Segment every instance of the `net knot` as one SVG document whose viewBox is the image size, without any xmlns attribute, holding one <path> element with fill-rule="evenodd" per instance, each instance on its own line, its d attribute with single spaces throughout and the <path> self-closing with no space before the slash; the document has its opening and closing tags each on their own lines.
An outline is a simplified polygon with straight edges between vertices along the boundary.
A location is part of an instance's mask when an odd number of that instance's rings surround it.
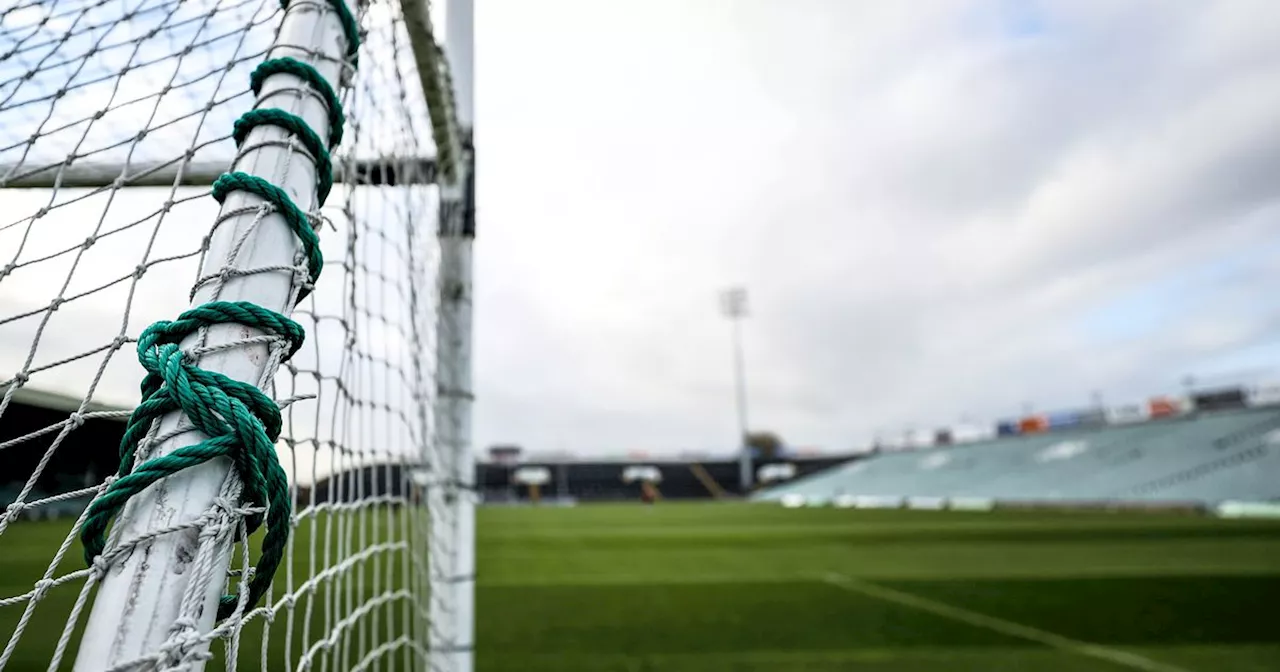
<svg viewBox="0 0 1280 672">
<path fill-rule="evenodd" d="M 139 361 L 147 372 L 142 384 L 142 400 L 130 416 L 121 444 L 118 477 L 90 505 L 80 535 L 89 564 L 104 551 L 107 525 L 129 499 L 161 479 L 219 457 L 229 458 L 244 487 L 238 505 L 265 507 L 265 513 L 257 512 L 246 517 L 249 534 L 266 522 L 258 573 L 249 586 L 248 605 L 253 606 L 269 588 L 271 578 L 282 559 L 289 532 L 290 502 L 287 478 L 273 448 L 283 427 L 279 408 L 258 387 L 198 367 L 184 355 L 179 342 L 200 329 L 218 324 L 238 324 L 260 330 L 288 345 L 287 358 L 301 346 L 305 336 L 301 325 L 277 313 L 248 302 L 212 302 L 186 311 L 175 320 L 152 323 L 138 338 L 137 349 Z M 136 451 L 155 421 L 173 411 L 181 411 L 207 439 L 134 466 Z M 224 618 L 236 604 L 237 597 L 223 596 L 220 613 Z M 228 510 L 236 508 L 227 501 Z"/>
<path fill-rule="evenodd" d="M 238 513 L 238 505 L 230 499 L 224 496 L 218 496 L 214 500 L 211 506 L 209 520 L 213 521 L 221 518 L 230 519 Z"/>
<path fill-rule="evenodd" d="M 35 582 L 31 598 L 32 601 L 39 601 L 46 595 L 49 590 L 53 588 L 55 584 L 53 580 L 49 579 L 41 579 Z"/>
<path fill-rule="evenodd" d="M 268 625 L 274 622 L 276 614 L 276 609 L 268 607 L 263 610 L 263 617 Z"/>
<path fill-rule="evenodd" d="M 111 560 L 114 556 L 110 558 L 106 555 L 99 555 L 90 563 L 90 567 L 95 577 L 100 578 L 106 575 L 110 568 Z"/>
<path fill-rule="evenodd" d="M 295 266 L 293 269 L 294 283 L 300 286 L 302 293 L 308 294 L 314 290 L 314 286 L 310 281 L 304 268 Z"/>
<path fill-rule="evenodd" d="M 68 421 L 71 425 L 73 429 L 81 427 L 85 421 L 84 415 L 78 412 L 72 412 L 68 417 Z"/>
<path fill-rule="evenodd" d="M 332 230 L 336 231 L 337 229 L 336 225 L 320 211 L 304 213 L 310 223 L 314 231 L 320 231 L 325 223 L 329 224 Z"/>
<path fill-rule="evenodd" d="M 25 508 L 25 504 L 21 502 L 14 502 L 5 507 L 5 513 L 4 517 L 6 524 L 9 524 L 15 522 Z"/>
<path fill-rule="evenodd" d="M 159 647 L 163 655 L 157 669 L 175 669 L 188 667 L 189 663 L 211 659 L 213 654 L 201 650 L 199 646 L 198 623 L 191 615 L 184 615 L 177 618 L 168 630 L 168 635 L 165 642 Z"/>
<path fill-rule="evenodd" d="M 191 645 L 195 643 L 196 635 L 200 628 L 200 624 L 187 613 L 174 619 L 173 625 L 169 627 L 169 638 L 165 645 L 160 647 L 171 653 L 178 654 L 179 659 L 185 657 Z"/>
</svg>

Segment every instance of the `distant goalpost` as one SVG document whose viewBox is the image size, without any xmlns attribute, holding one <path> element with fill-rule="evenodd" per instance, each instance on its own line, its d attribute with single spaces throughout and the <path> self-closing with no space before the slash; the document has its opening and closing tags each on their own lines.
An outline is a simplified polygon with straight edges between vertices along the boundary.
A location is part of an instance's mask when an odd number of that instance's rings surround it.
<svg viewBox="0 0 1280 672">
<path fill-rule="evenodd" d="M 0 11 L 0 464 L 35 465 L 0 478 L 0 670 L 175 670 L 179 669 L 472 670 L 474 624 L 474 464 L 470 447 L 471 249 L 474 237 L 473 0 L 307 0 L 17 0 Z M 77 409 L 35 423 L 30 400 L 70 398 Z M 97 475 L 77 462 L 82 446 L 119 467 Z M 69 509 L 79 514 L 55 521 L 43 513 Z"/>
</svg>

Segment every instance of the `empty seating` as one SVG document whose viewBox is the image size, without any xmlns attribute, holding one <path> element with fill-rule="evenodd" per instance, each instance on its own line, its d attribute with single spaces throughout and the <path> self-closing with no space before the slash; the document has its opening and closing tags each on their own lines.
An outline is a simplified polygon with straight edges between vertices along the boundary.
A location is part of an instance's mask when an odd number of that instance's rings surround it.
<svg viewBox="0 0 1280 672">
<path fill-rule="evenodd" d="M 852 462 L 757 494 L 757 499 L 776 500 L 792 493 L 820 501 L 840 496 L 894 498 L 944 498 L 975 497 L 1009 501 L 1148 501 L 1215 503 L 1226 500 L 1266 501 L 1280 499 L 1280 409 L 1268 408 L 1210 413 L 1148 423 L 1036 434 L 919 451 L 884 454 Z"/>
</svg>

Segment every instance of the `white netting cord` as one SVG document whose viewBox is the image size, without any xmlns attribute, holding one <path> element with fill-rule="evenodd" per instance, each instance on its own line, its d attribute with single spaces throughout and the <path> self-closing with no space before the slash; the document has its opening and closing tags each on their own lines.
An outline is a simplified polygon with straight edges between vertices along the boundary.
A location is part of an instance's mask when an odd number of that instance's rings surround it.
<svg viewBox="0 0 1280 672">
<path fill-rule="evenodd" d="M 262 48 L 243 53 L 241 38 L 279 19 L 261 0 L 246 0 L 210 5 L 206 12 L 183 10 L 180 0 L 127 5 L 99 2 L 64 12 L 57 11 L 58 5 L 82 5 L 87 3 L 38 2 L 21 5 L 4 12 L 5 23 L 27 23 L 3 34 L 16 38 L 1 60 L 20 64 L 0 85 L 0 112 L 38 116 L 48 110 L 30 134 L 0 148 L 7 168 L 0 175 L 0 186 L 51 170 L 60 174 L 71 164 L 91 162 L 126 167 L 115 172 L 119 181 L 103 190 L 124 185 L 142 168 L 127 159 L 138 159 L 150 165 L 187 164 L 197 151 L 226 137 L 227 129 L 219 129 L 224 135 L 192 144 L 187 153 L 158 161 L 132 155 L 148 136 L 182 140 L 185 145 L 192 125 L 199 126 L 207 112 L 245 95 L 242 90 L 189 105 L 157 119 L 161 101 L 176 96 L 198 96 L 210 78 L 219 78 L 235 66 L 260 59 Z M 235 43 L 234 61 L 223 68 L 205 68 L 193 76 L 179 76 L 180 68 L 173 68 L 173 76 L 164 84 L 134 87 L 129 74 L 158 69 L 175 60 L 202 54 Z M 151 101 L 151 118 L 135 134 L 121 132 L 93 135 L 93 124 L 107 118 L 109 123 Z M 143 45 L 154 46 L 158 37 L 176 38 L 193 30 L 195 37 L 181 48 L 142 54 Z M 93 103 L 94 110 L 87 119 L 54 115 L 63 101 Z M 57 70 L 70 73 L 60 86 L 26 87 L 27 83 Z M 85 40 L 87 48 L 66 53 L 65 45 Z M 114 27 L 136 25 L 137 31 L 120 37 Z M 65 32 L 38 39 L 58 24 L 67 24 Z M 110 95 L 99 108 L 98 88 L 110 87 Z M 251 10 L 248 26 L 232 19 Z M 35 151 L 42 140 L 59 150 Z M 102 142 L 84 148 L 86 141 L 103 135 Z M 124 87 L 136 95 L 119 95 Z M 126 62 L 116 65 L 127 53 Z M 69 151 L 61 152 L 72 141 Z M 137 128 L 136 122 L 125 128 Z"/>
<path fill-rule="evenodd" d="M 0 415 L 9 407 L 16 392 L 34 375 L 62 364 L 107 350 L 109 356 L 129 341 L 123 333 L 117 334 L 106 348 L 95 348 L 78 356 L 66 357 L 42 366 L 33 366 L 41 337 L 55 312 L 69 301 L 80 299 L 84 294 L 68 296 L 68 287 L 84 253 L 92 247 L 103 232 L 100 219 L 99 224 L 76 252 L 75 259 L 59 291 L 42 312 L 41 320 L 21 368 L 6 385 L 3 399 L 0 403 Z M 16 514 L 25 509 L 35 509 L 39 504 L 68 501 L 68 496 L 54 496 L 30 502 L 26 501 L 52 459 L 57 449 L 70 432 L 80 426 L 86 418 L 107 415 L 87 412 L 93 392 L 100 381 L 107 360 L 103 360 L 79 408 L 64 422 L 59 424 L 61 428 L 8 508 L 9 515 L 0 520 L 0 534 L 16 519 Z M 75 530 L 64 539 L 33 592 L 28 595 L 23 613 L 0 655 L 0 669 L 4 666 L 14 651 L 37 605 L 51 587 L 60 582 L 51 578 L 63 558 L 71 548 Z M 50 201 L 26 221 L 27 228 L 21 240 L 24 245 L 31 237 L 31 227 L 58 205 L 56 184 L 50 196 Z M 23 146 L 21 160 L 28 159 L 31 149 L 42 136 L 53 114 L 54 106 L 50 106 L 49 111 Z M 18 262 L 23 252 L 23 245 L 17 245 L 13 260 L 4 266 L 0 279 L 27 265 L 46 261 L 58 255 L 38 257 L 23 264 Z M 12 86 L 3 100 L 3 111 L 8 115 L 30 102 L 42 102 L 39 97 L 24 102 L 12 103 L 21 86 Z M 95 124 L 104 114 L 95 114 L 88 121 L 80 138 L 67 156 L 69 162 L 91 133 Z M 20 62 L 24 44 L 39 31 L 34 30 L 17 41 L 8 54 Z M 65 648 L 69 626 L 61 639 L 49 667 L 55 668 Z M 110 109 L 120 89 L 118 81 L 107 96 L 105 109 Z M 42 432 L 35 432 L 6 443 L 4 448 L 12 448 Z M 93 42 L 90 52 L 97 53 L 104 49 L 103 40 L 105 33 Z M 148 267 L 145 256 L 134 275 L 135 281 L 143 275 Z M 57 44 L 63 44 L 76 33 L 74 21 L 72 26 Z M 53 99 L 61 99 L 72 86 L 63 84 Z M 87 62 L 80 58 L 80 62 L 69 78 L 73 81 Z M 131 50 L 125 69 L 129 68 L 138 54 L 137 46 Z M 161 210 L 157 226 L 173 201 L 172 194 Z M 75 605 L 69 624 L 73 622 L 76 614 L 84 603 L 83 596 Z M 100 488 L 89 488 L 73 492 L 77 495 L 100 492 Z M 156 97 L 148 123 L 154 120 L 160 98 Z M 166 21 L 174 15 L 177 5 L 171 5 L 164 15 Z M 4 318 L 3 322 L 12 322 L 26 316 L 20 314 Z M 24 82 L 32 78 L 33 70 L 16 81 Z M 49 24 L 47 15 L 36 25 L 40 28 Z M 50 51 L 39 61 L 44 64 L 54 52 Z M 24 224 L 22 219 L 4 227 L 9 228 Z M 7 173 L 11 174 L 22 164 L 19 160 Z M 41 9 L 35 6 L 25 6 L 18 9 Z M 8 20 L 13 14 L 11 9 L 4 16 Z M 44 44 L 36 43 L 29 48 L 38 48 Z M 76 15 L 78 21 L 88 13 Z M 15 80 L 9 79 L 4 84 L 12 84 Z M 180 63 L 186 53 L 177 57 Z M 127 153 L 132 156 L 132 146 Z"/>
<path fill-rule="evenodd" d="M 0 595 L 0 670 L 42 644 L 28 636 L 39 618 L 61 619 L 58 640 L 44 659 L 55 670 L 78 644 L 75 638 L 96 584 L 138 551 L 177 537 L 190 540 L 191 559 L 172 623 L 160 646 L 109 668 L 173 669 L 219 656 L 231 670 L 242 660 L 265 669 L 424 669 L 433 630 L 428 603 L 443 577 L 431 573 L 432 560 L 454 554 L 449 502 L 427 511 L 441 489 L 410 485 L 409 473 L 437 460 L 429 411 L 436 393 L 433 279 L 437 197 L 424 186 L 387 184 L 389 174 L 410 182 L 412 161 L 431 154 L 429 115 L 406 44 L 408 36 L 396 3 L 361 6 L 366 48 L 358 72 L 346 71 L 347 138 L 334 158 L 336 172 L 355 177 L 335 187 L 326 214 L 307 212 L 313 227 L 327 229 L 325 277 L 293 314 L 309 334 L 306 346 L 276 373 L 284 343 L 260 332 L 219 336 L 208 328 L 181 345 L 190 361 L 203 362 L 251 351 L 264 354 L 254 382 L 280 400 L 286 425 L 278 448 L 292 483 L 294 533 L 270 594 L 252 610 L 245 604 L 211 630 L 200 625 L 211 591 L 245 594 L 255 556 L 248 545 L 230 543 L 245 534 L 245 518 L 263 511 L 237 506 L 241 485 L 233 476 L 220 481 L 207 506 L 172 524 L 141 531 L 117 524 L 93 568 L 75 568 L 85 504 L 113 482 L 111 459 L 101 460 L 71 488 L 61 482 L 67 450 L 78 450 L 87 433 L 118 424 L 129 404 L 115 402 L 118 391 L 138 384 L 132 346 L 141 328 L 157 319 L 172 319 L 185 301 L 164 276 L 200 265 L 192 292 L 199 302 L 231 297 L 242 284 L 282 277 L 287 288 L 273 309 L 292 305 L 310 272 L 298 250 L 271 262 L 255 257 L 256 237 L 280 215 L 264 204 L 229 198 L 209 240 L 192 239 L 190 227 L 211 221 L 208 191 L 186 189 L 190 175 L 228 149 L 230 122 L 253 103 L 246 86 L 248 72 L 266 57 L 282 14 L 274 2 L 97 1 L 25 3 L 0 12 L 0 105 L 0 118 L 18 133 L 0 132 L 0 187 L 51 174 L 49 185 L 0 218 L 0 265 L 0 344 L 24 343 L 20 358 L 0 351 L 0 425 L 33 407 L 31 394 L 46 387 L 72 389 L 76 409 L 14 435 L 0 434 L 0 454 L 32 456 L 13 491 L 1 490 L 0 540 L 26 543 L 41 514 L 80 516 L 59 526 L 46 563 L 20 595 Z M 272 131 L 251 134 L 234 159 L 240 165 L 252 152 L 282 152 L 263 176 L 314 175 L 316 159 L 292 137 Z M 279 74 L 268 81 L 257 101 L 288 110 L 322 102 L 306 84 Z M 135 456 L 139 463 L 168 445 L 200 438 L 176 419 L 155 424 Z M 112 167 L 108 181 L 88 189 L 65 187 L 86 163 Z M 165 189 L 135 195 L 130 185 L 172 168 L 172 180 Z M 327 2 L 295 0 L 289 12 L 329 12 Z M 299 42 L 290 56 L 315 63 L 319 50 Z M 82 223 L 74 237 L 44 233 L 65 222 Z M 33 282 L 46 292 L 21 292 Z M 134 500 L 124 518 L 144 506 Z M 115 444 L 92 449 L 114 454 Z"/>
</svg>

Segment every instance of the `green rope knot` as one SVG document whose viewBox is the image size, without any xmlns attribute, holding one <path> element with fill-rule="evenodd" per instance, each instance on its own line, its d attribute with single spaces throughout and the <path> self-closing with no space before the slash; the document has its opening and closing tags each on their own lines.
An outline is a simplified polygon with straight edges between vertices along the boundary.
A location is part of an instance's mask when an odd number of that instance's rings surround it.
<svg viewBox="0 0 1280 672">
<path fill-rule="evenodd" d="M 104 551 L 107 526 L 129 499 L 161 479 L 219 457 L 230 458 L 244 486 L 239 505 L 266 508 L 266 513 L 245 518 L 250 535 L 265 522 L 266 530 L 256 571 L 249 585 L 247 608 L 252 608 L 267 591 L 282 559 L 290 530 L 291 503 L 287 478 L 277 459 L 274 445 L 283 427 L 279 407 L 257 387 L 193 365 L 181 349 L 179 341 L 201 328 L 217 324 L 238 324 L 258 329 L 289 343 L 286 359 L 299 349 L 306 335 L 301 326 L 283 315 L 248 302 L 213 302 L 185 311 L 177 320 L 156 322 L 141 333 L 137 347 L 139 360 L 147 373 L 141 385 L 142 401 L 131 415 L 120 448 L 119 478 L 90 504 L 80 535 L 88 565 Z M 182 411 L 208 439 L 133 467 L 137 446 L 147 435 L 153 422 L 174 411 Z M 229 595 L 220 599 L 219 619 L 232 614 L 239 598 Z"/>
</svg>

